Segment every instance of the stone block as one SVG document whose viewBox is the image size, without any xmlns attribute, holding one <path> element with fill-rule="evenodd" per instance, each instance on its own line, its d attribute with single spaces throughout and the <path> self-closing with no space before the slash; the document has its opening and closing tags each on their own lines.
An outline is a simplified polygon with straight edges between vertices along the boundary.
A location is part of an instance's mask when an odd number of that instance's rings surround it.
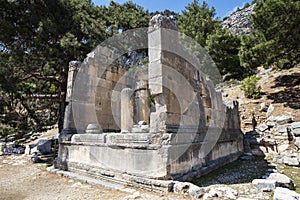
<svg viewBox="0 0 300 200">
<path fill-rule="evenodd" d="M 274 122 L 267 122 L 267 126 L 271 128 L 276 126 L 276 123 Z"/>
<path fill-rule="evenodd" d="M 276 187 L 276 180 L 259 179 L 254 179 L 252 182 L 253 185 L 256 190 L 260 192 L 267 192 L 274 191 Z"/>
<path fill-rule="evenodd" d="M 133 134 L 130 133 L 126 134 L 108 134 L 107 137 L 107 143 L 110 144 L 129 144 L 127 145 L 134 144 L 150 144 L 151 142 L 150 135 L 145 133 L 137 134 Z"/>
<path fill-rule="evenodd" d="M 279 125 L 277 128 L 277 132 L 282 133 L 280 134 L 284 133 L 287 133 L 287 126 L 283 125 Z"/>
<path fill-rule="evenodd" d="M 31 154 L 34 153 L 34 152 L 43 154 L 47 154 L 52 152 L 51 146 L 52 144 L 51 140 L 39 140 L 39 141 L 36 146 L 31 149 Z"/>
<path fill-rule="evenodd" d="M 152 95 L 162 94 L 163 92 L 163 78 L 160 76 L 159 76 L 155 78 L 150 78 L 149 81 L 149 88 L 151 92 Z"/>
<path fill-rule="evenodd" d="M 289 147 L 291 145 L 287 144 L 280 144 L 282 145 L 278 145 L 277 150 L 278 148 L 278 153 L 285 152 L 286 152 L 286 151 Z"/>
<path fill-rule="evenodd" d="M 74 143 L 78 143 L 95 144 L 104 144 L 106 141 L 106 134 L 74 134 L 71 139 L 71 142 Z"/>
<path fill-rule="evenodd" d="M 295 144 L 298 148 L 299 150 L 300 148 L 300 137 L 297 137 L 295 140 Z"/>
<path fill-rule="evenodd" d="M 292 190 L 296 189 L 295 188 L 295 186 L 293 182 L 290 178 L 283 174 L 279 173 L 271 173 L 267 179 L 270 180 L 275 180 L 276 182 L 276 186 L 279 187 L 283 187 L 288 188 Z"/>
<path fill-rule="evenodd" d="M 287 189 L 288 188 L 277 187 L 275 190 L 273 198 L 273 200 L 299 200 L 300 198 L 300 194 L 299 194 L 294 191 Z"/>
<path fill-rule="evenodd" d="M 132 133 L 147 133 L 151 130 L 150 129 L 148 125 L 142 125 L 138 126 L 134 126 L 132 129 Z"/>
<path fill-rule="evenodd" d="M 266 120 L 268 121 L 275 122 L 280 125 L 292 122 L 293 121 L 293 117 L 291 116 L 281 115 L 283 116 L 271 116 Z"/>
<path fill-rule="evenodd" d="M 300 137 L 300 128 L 296 128 L 292 129 L 292 132 L 295 137 Z"/>
<path fill-rule="evenodd" d="M 296 157 L 285 156 L 281 159 L 283 159 L 283 163 L 291 166 L 299 166 L 299 162 L 300 163 L 298 158 Z"/>
<path fill-rule="evenodd" d="M 295 122 L 291 123 L 291 128 L 293 129 L 300 128 L 300 122 Z"/>
<path fill-rule="evenodd" d="M 257 129 L 262 132 L 266 131 L 268 128 L 269 127 L 265 124 L 262 124 L 258 126 Z"/>
</svg>

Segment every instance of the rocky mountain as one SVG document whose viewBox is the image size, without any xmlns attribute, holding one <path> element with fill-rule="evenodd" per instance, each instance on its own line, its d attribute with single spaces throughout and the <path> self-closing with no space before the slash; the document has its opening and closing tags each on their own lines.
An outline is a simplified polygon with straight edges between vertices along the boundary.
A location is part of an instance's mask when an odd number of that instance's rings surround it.
<svg viewBox="0 0 300 200">
<path fill-rule="evenodd" d="M 241 10 L 238 10 L 234 12 L 227 18 L 222 22 L 222 26 L 224 29 L 228 29 L 231 33 L 239 35 L 245 34 L 249 34 L 249 33 L 252 29 L 251 24 L 252 26 L 252 22 L 250 20 L 250 15 L 254 13 L 254 11 L 253 9 L 255 4 Z"/>
</svg>

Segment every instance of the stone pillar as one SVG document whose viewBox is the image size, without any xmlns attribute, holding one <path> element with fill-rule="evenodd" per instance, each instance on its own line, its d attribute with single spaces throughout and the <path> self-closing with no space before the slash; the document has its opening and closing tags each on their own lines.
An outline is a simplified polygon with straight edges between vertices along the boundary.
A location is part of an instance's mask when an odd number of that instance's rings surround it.
<svg viewBox="0 0 300 200">
<path fill-rule="evenodd" d="M 165 70 L 167 70 L 164 65 L 163 59 L 166 54 L 166 49 L 173 49 L 177 48 L 178 41 L 172 33 L 177 30 L 177 28 L 170 18 L 160 15 L 155 15 L 151 20 L 149 25 L 148 34 L 148 43 L 149 65 L 148 69 L 149 89 L 151 94 L 154 98 L 155 104 L 155 111 L 150 113 L 150 132 L 154 133 L 159 132 L 166 132 L 166 122 L 169 116 L 168 109 L 172 110 L 175 106 L 168 103 L 171 99 L 169 91 L 165 86 L 170 82 L 166 76 L 169 72 Z M 174 31 L 168 31 L 169 29 Z"/>
<path fill-rule="evenodd" d="M 77 132 L 76 129 L 74 122 L 73 114 L 72 109 L 73 93 L 73 89 L 74 83 L 76 76 L 81 64 L 81 62 L 77 61 L 71 61 L 69 64 L 69 68 L 67 84 L 67 90 L 66 101 L 68 104 L 66 107 L 65 111 L 63 128 L 62 133 L 68 134 L 72 134 Z"/>
<path fill-rule="evenodd" d="M 131 102 L 131 98 L 133 93 L 133 90 L 129 88 L 124 88 L 121 92 L 121 132 L 124 133 L 130 132 L 133 126 L 133 107 Z"/>
<path fill-rule="evenodd" d="M 138 122 L 143 121 L 147 123 L 149 126 L 150 119 L 149 115 L 150 115 L 149 95 L 148 84 L 148 69 L 146 68 L 138 73 L 137 73 L 136 77 L 138 81 L 137 81 L 134 98 L 134 104 L 133 108 L 134 114 L 134 124 L 138 124 Z"/>
</svg>

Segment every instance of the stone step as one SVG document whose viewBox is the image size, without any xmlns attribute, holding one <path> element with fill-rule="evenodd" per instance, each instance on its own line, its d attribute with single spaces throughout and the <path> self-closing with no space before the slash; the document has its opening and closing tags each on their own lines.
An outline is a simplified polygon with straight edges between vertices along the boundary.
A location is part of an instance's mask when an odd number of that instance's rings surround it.
<svg viewBox="0 0 300 200">
<path fill-rule="evenodd" d="M 80 181 L 81 182 L 87 183 L 89 184 L 98 186 L 103 187 L 108 189 L 117 190 L 121 191 L 128 192 L 128 188 L 125 187 L 125 185 L 119 183 L 115 183 L 102 180 L 90 177 L 80 174 L 74 173 L 69 171 L 65 171 L 57 169 L 56 169 L 52 166 L 51 166 L 47 168 L 47 171 L 57 174 L 62 175 L 68 178 Z"/>
</svg>

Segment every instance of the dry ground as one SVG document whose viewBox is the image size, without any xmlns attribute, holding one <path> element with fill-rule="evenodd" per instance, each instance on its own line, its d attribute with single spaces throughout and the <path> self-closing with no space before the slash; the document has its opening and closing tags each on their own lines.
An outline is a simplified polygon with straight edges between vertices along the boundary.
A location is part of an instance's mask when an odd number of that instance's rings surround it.
<svg viewBox="0 0 300 200">
<path fill-rule="evenodd" d="M 27 156 L 21 155 L 12 155 L 10 156 L 0 156 L 0 200 L 68 200 L 80 200 L 84 199 L 91 200 L 119 200 L 132 199 L 132 194 L 140 194 L 138 199 L 152 200 L 156 199 L 160 200 L 175 199 L 173 200 L 190 199 L 179 195 L 169 194 L 161 193 L 163 194 L 149 192 L 140 190 L 135 190 L 131 189 L 132 193 L 117 191 L 90 185 L 51 173 L 46 170 L 46 164 L 33 164 Z"/>
</svg>

